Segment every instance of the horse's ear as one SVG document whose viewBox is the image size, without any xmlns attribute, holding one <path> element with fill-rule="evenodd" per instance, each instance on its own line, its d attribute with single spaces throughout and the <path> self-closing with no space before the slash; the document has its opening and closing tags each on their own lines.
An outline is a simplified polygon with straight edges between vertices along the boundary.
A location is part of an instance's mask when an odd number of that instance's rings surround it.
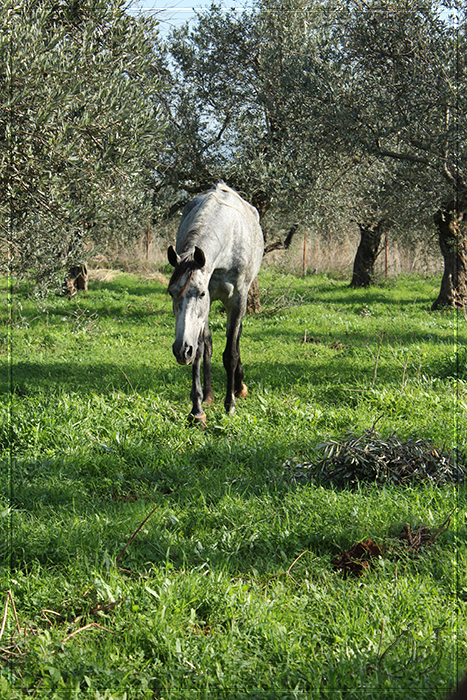
<svg viewBox="0 0 467 700">
<path fill-rule="evenodd" d="M 201 270 L 203 268 L 206 262 L 205 254 L 204 254 L 203 250 L 195 246 L 194 253 L 194 260 Z"/>
<path fill-rule="evenodd" d="M 168 260 L 170 264 L 172 267 L 176 267 L 180 262 L 180 258 L 172 245 L 171 244 L 168 248 L 167 253 Z"/>
</svg>

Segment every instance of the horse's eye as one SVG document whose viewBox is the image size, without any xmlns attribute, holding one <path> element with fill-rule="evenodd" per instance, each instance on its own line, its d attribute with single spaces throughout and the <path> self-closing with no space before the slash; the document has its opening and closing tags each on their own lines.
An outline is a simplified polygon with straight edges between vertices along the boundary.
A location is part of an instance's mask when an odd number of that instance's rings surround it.
<svg viewBox="0 0 467 700">
<path fill-rule="evenodd" d="M 205 297 L 206 292 L 205 294 L 205 292 L 201 292 L 199 296 L 199 298 L 201 298 Z"/>
</svg>

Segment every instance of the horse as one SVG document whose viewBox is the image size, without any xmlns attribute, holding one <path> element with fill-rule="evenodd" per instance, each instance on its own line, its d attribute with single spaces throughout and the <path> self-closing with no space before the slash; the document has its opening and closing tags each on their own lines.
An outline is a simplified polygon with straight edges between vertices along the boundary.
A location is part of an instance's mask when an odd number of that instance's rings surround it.
<svg viewBox="0 0 467 700">
<path fill-rule="evenodd" d="M 191 411 L 189 415 L 189 423 L 206 423 L 206 416 L 201 403 L 211 403 L 213 399 L 211 380 L 212 337 L 209 328 L 209 312 L 213 300 L 221 300 L 227 312 L 226 345 L 223 355 L 223 363 L 227 376 L 227 389 L 224 404 L 227 414 L 234 415 L 237 398 L 247 396 L 248 390 L 244 383 L 239 344 L 249 289 L 259 270 L 264 252 L 264 241 L 257 210 L 247 202 L 234 190 L 221 181 L 208 192 L 198 196 L 185 205 L 177 234 L 175 248 L 170 245 L 167 252 L 168 260 L 174 270 L 168 285 L 168 292 L 172 298 L 175 321 L 175 341 L 172 349 L 178 364 L 192 366 Z M 203 358 L 203 388 L 200 375 Z"/>
</svg>

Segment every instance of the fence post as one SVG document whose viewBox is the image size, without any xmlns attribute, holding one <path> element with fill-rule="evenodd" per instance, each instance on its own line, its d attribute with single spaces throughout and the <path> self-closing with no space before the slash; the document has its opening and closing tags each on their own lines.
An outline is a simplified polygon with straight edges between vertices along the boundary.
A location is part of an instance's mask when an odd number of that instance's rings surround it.
<svg viewBox="0 0 467 700">
<path fill-rule="evenodd" d="M 306 276 L 306 257 L 307 241 L 306 230 L 304 234 L 303 248 L 303 252 L 302 273 L 302 277 Z"/>
<path fill-rule="evenodd" d="M 146 240 L 146 260 L 148 263 L 149 255 L 149 248 L 150 228 L 150 217 L 148 217 L 147 231 Z"/>
<path fill-rule="evenodd" d="M 388 229 L 386 226 L 385 233 L 385 277 L 387 280 L 388 276 Z"/>
</svg>

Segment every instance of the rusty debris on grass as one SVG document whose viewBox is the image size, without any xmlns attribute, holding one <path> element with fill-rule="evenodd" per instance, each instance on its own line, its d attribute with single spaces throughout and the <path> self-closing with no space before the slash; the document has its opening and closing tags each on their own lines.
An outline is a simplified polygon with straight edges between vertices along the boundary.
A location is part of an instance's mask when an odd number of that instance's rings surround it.
<svg viewBox="0 0 467 700">
<path fill-rule="evenodd" d="M 401 532 L 397 539 L 407 545 L 407 551 L 415 551 L 420 549 L 423 544 L 429 544 L 432 539 L 432 532 L 425 525 L 421 525 L 413 529 L 409 524 L 405 524 L 403 527 Z"/>
<path fill-rule="evenodd" d="M 456 510 L 455 507 L 443 522 L 434 530 L 422 525 L 412 528 L 409 524 L 405 524 L 396 539 L 396 543 L 388 547 L 380 545 L 368 538 L 354 545 L 351 549 L 336 557 L 330 562 L 336 571 L 341 571 L 345 580 L 348 576 L 358 577 L 375 566 L 376 559 L 384 555 L 390 558 L 398 558 L 397 544 L 403 543 L 406 552 L 419 552 L 423 546 L 432 545 L 442 533 L 448 529 L 452 516 Z"/>
<path fill-rule="evenodd" d="M 342 554 L 332 560 L 332 564 L 334 569 L 342 572 L 344 580 L 350 576 L 358 577 L 368 570 L 375 567 L 375 560 L 383 555 L 383 551 L 381 547 L 371 539 L 367 539 L 354 545 L 349 551 Z"/>
</svg>

